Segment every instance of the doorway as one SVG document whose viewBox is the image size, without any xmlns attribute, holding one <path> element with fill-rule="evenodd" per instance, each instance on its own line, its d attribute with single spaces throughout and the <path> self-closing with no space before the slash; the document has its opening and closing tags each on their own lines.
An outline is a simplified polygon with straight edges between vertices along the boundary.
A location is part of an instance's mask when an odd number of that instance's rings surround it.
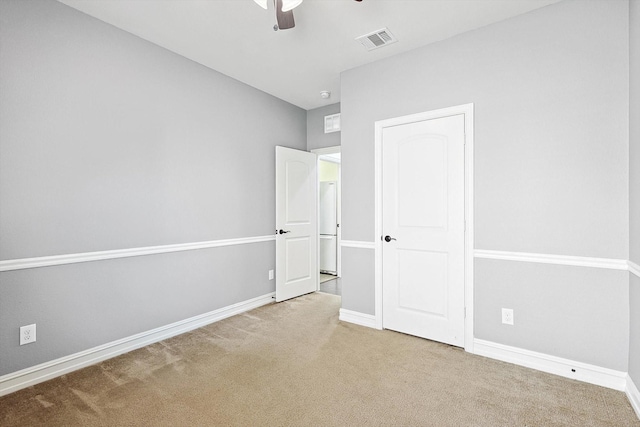
<svg viewBox="0 0 640 427">
<path fill-rule="evenodd" d="M 375 287 L 376 327 L 390 329 L 462 347 L 472 352 L 473 335 L 473 104 L 460 106 L 376 122 L 375 149 L 376 163 L 375 186 L 376 204 Z"/>
<path fill-rule="evenodd" d="M 341 231 L 340 227 L 341 219 L 341 193 L 340 189 L 341 159 L 340 146 L 315 150 L 311 151 L 318 155 L 318 222 L 319 262 L 318 269 L 320 273 L 319 284 L 319 291 L 337 295 L 341 295 L 341 251 L 340 247 Z"/>
</svg>

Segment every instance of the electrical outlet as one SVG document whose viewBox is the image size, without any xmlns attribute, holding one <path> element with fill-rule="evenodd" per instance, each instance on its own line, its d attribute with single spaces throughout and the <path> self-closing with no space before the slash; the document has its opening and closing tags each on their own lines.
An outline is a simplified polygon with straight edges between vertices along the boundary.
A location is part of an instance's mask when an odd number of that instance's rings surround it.
<svg viewBox="0 0 640 427">
<path fill-rule="evenodd" d="M 20 327 L 20 345 L 23 345 L 35 342 L 36 340 L 36 324 L 29 325 Z"/>
<path fill-rule="evenodd" d="M 514 314 L 513 309 L 502 308 L 502 322 L 503 324 L 514 325 Z"/>
<path fill-rule="evenodd" d="M 273 280 L 274 278 L 274 270 L 269 270 L 268 274 L 269 280 Z"/>
</svg>

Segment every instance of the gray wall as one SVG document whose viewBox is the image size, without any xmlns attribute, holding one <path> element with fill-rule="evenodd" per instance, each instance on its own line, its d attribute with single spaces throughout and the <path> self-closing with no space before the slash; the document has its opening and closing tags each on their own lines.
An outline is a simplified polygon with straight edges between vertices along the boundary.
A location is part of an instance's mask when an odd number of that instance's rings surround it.
<svg viewBox="0 0 640 427">
<path fill-rule="evenodd" d="M 340 146 L 341 142 L 341 132 L 324 133 L 324 116 L 340 113 L 340 103 L 333 104 L 307 111 L 307 150 L 337 146 Z"/>
<path fill-rule="evenodd" d="M 631 0 L 630 5 L 630 117 L 630 183 L 629 187 L 630 207 L 630 260 L 640 266 L 640 0 Z M 630 339 L 629 373 L 636 386 L 640 385 L 640 278 L 630 274 L 630 308 L 631 312 Z"/>
<path fill-rule="evenodd" d="M 626 372 L 628 360 L 629 317 L 627 272 L 604 269 L 485 259 L 477 259 L 475 263 L 475 337 L 490 341 L 601 366 Z M 501 325 L 501 307 L 514 308 L 515 326 Z"/>
<path fill-rule="evenodd" d="M 0 303 L 0 374 L 8 373 L 169 324 L 274 291 L 273 281 L 266 280 L 268 270 L 274 268 L 275 242 L 235 246 L 74 264 L 52 267 L 3 272 Z M 37 342 L 24 346 L 17 345 L 19 326 L 37 323 Z"/>
<path fill-rule="evenodd" d="M 375 315 L 375 295 L 371 291 L 375 276 L 374 265 L 374 251 L 370 250 L 348 247 L 342 247 L 341 257 L 342 265 L 342 283 L 348 283 L 348 286 L 342 286 L 342 308 L 361 313 Z"/>
<path fill-rule="evenodd" d="M 274 145 L 306 149 L 306 112 L 54 1 L 1 1 L 0 8 L 0 246 L 1 260 L 267 235 L 274 233 Z M 271 292 L 275 283 L 268 280 L 267 270 L 274 267 L 274 242 L 8 272 L 0 274 L 0 375 Z M 38 324 L 38 342 L 18 348 L 18 327 L 32 322 Z"/>
<path fill-rule="evenodd" d="M 374 238 L 374 121 L 473 102 L 475 106 L 475 248 L 481 249 L 623 259 L 627 259 L 629 250 L 628 157 L 628 74 L 629 22 L 627 1 L 576 1 L 568 0 L 419 49 L 342 73 L 343 239 L 372 242 Z M 476 337 L 514 345 L 521 342 L 524 348 L 592 363 L 597 359 L 598 365 L 626 371 L 628 348 L 628 301 L 620 296 L 629 294 L 626 274 L 602 274 L 582 289 L 583 274 L 573 274 L 573 267 L 562 266 L 549 270 L 544 276 L 559 289 L 552 289 L 536 277 L 522 277 L 530 268 L 503 262 L 477 260 L 476 297 Z M 585 347 L 575 347 L 554 332 L 561 326 L 567 336 L 584 337 L 584 330 L 599 329 L 600 317 L 586 315 L 582 309 L 560 310 L 555 299 L 572 291 L 581 292 L 575 298 L 586 307 L 598 307 L 616 333 L 614 337 L 598 335 Z M 493 301 L 506 286 L 513 290 L 501 303 L 503 307 L 525 307 L 532 289 L 539 289 L 540 306 L 545 306 L 544 316 L 530 314 L 525 310 L 515 310 L 516 325 L 509 330 L 499 324 L 500 313 Z M 360 285 L 361 295 L 343 296 L 343 308 L 357 307 L 359 299 L 370 300 L 375 287 L 371 281 L 366 288 Z M 358 277 L 342 277 L 345 290 Z M 371 256 L 366 274 L 374 267 Z M 581 321 L 565 322 L 567 316 Z M 343 261 L 347 272 L 348 256 Z"/>
</svg>

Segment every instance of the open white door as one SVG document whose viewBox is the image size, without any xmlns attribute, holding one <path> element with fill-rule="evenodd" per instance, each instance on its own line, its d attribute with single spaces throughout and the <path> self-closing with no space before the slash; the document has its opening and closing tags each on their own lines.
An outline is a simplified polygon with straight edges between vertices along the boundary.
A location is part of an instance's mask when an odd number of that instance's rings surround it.
<svg viewBox="0 0 640 427">
<path fill-rule="evenodd" d="M 316 291 L 319 278 L 318 266 L 317 189 L 317 158 L 313 153 L 276 146 L 276 301 L 278 302 Z"/>
</svg>

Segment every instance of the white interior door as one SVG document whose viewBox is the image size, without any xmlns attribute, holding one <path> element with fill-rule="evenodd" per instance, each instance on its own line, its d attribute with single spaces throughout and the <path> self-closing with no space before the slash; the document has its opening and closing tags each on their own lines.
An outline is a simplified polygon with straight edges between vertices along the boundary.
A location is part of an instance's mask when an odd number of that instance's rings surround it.
<svg viewBox="0 0 640 427">
<path fill-rule="evenodd" d="M 458 346 L 464 346 L 464 118 L 464 114 L 383 128 L 382 140 L 382 228 L 384 235 L 382 245 L 382 269 L 383 327 L 401 332 Z"/>
<path fill-rule="evenodd" d="M 317 290 L 319 277 L 318 266 L 317 213 L 317 159 L 315 154 L 298 150 L 277 146 L 276 151 L 276 301 L 281 301 L 312 292 Z"/>
</svg>

